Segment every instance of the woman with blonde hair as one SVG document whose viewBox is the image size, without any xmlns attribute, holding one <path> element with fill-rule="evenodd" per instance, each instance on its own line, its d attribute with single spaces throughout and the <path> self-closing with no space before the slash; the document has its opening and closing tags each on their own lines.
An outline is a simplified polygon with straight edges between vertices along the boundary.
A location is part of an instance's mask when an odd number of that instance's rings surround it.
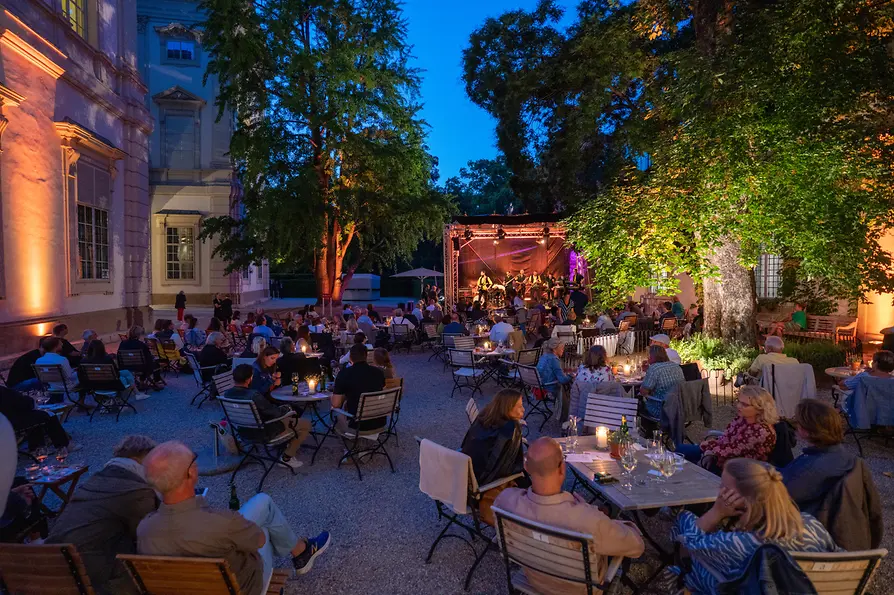
<svg viewBox="0 0 894 595">
<path fill-rule="evenodd" d="M 358 322 L 352 317 L 347 319 L 346 324 L 346 332 L 350 335 L 356 334 L 359 330 Z"/>
<path fill-rule="evenodd" d="M 373 357 L 375 366 L 382 369 L 385 375 L 386 380 L 396 378 L 396 373 L 389 352 L 384 348 L 379 347 L 374 350 Z"/>
<path fill-rule="evenodd" d="M 708 437 L 699 445 L 678 445 L 677 450 L 689 460 L 698 463 L 703 467 L 719 474 L 728 460 L 741 457 L 762 461 L 767 461 L 776 444 L 776 434 L 774 426 L 779 420 L 773 396 L 763 388 L 753 385 L 749 385 L 738 389 L 737 416 L 727 427 L 722 435 Z"/>
<path fill-rule="evenodd" d="M 685 546 L 692 558 L 692 569 L 685 577 L 686 588 L 694 595 L 716 593 L 718 583 L 732 580 L 743 572 L 757 549 L 768 542 L 790 552 L 831 552 L 839 550 L 829 533 L 817 519 L 806 513 L 799 512 L 782 481 L 782 476 L 772 465 L 748 459 L 738 458 L 727 461 L 722 474 L 720 492 L 712 508 L 699 518 L 687 510 L 679 514 L 672 532 L 672 539 Z"/>
</svg>

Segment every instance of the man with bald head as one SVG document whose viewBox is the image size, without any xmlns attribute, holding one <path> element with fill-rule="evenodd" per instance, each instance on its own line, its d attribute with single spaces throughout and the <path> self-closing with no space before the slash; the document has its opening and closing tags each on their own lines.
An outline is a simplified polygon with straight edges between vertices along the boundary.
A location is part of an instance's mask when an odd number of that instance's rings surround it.
<svg viewBox="0 0 894 595">
<path fill-rule="evenodd" d="M 494 506 L 535 522 L 592 535 L 594 547 L 591 551 L 591 571 L 594 582 L 602 582 L 607 567 L 606 556 L 638 557 L 644 552 L 644 543 L 638 530 L 632 523 L 612 520 L 596 507 L 587 503 L 577 495 L 561 491 L 566 473 L 566 467 L 560 446 L 553 438 L 541 437 L 529 446 L 524 466 L 531 479 L 531 487 L 526 490 L 518 488 L 507 488 L 495 499 Z M 526 577 L 538 592 L 547 593 L 575 594 L 588 592 L 583 584 L 569 582 L 526 569 Z"/>
<path fill-rule="evenodd" d="M 140 554 L 148 555 L 225 558 L 239 581 L 241 592 L 247 595 L 260 595 L 265 592 L 272 574 L 274 556 L 291 557 L 296 574 L 304 574 L 312 568 L 314 561 L 329 545 L 330 537 L 327 531 L 312 539 L 299 539 L 289 526 L 283 514 L 267 494 L 259 493 L 246 502 L 238 512 L 212 510 L 202 497 L 196 497 L 195 488 L 198 480 L 197 457 L 183 442 L 171 441 L 157 446 L 143 460 L 146 478 L 162 494 L 163 502 L 157 511 L 146 516 L 137 527 L 137 549 Z"/>
</svg>

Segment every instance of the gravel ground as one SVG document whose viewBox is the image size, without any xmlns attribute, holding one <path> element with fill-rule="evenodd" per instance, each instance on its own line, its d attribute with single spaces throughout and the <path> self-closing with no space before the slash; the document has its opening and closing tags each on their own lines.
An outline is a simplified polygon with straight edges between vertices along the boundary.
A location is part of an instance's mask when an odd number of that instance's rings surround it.
<svg viewBox="0 0 894 595">
<path fill-rule="evenodd" d="M 425 437 L 449 447 L 458 447 L 468 426 L 464 408 L 469 395 L 450 397 L 452 380 L 440 363 L 428 362 L 429 352 L 393 355 L 398 372 L 405 378 L 405 392 L 399 426 L 400 446 L 391 441 L 389 449 L 397 472 L 392 474 L 382 456 L 364 466 L 364 479 L 360 482 L 352 466 L 335 467 L 342 448 L 335 441 L 327 442 L 312 468 L 308 451 L 299 455 L 306 465 L 294 476 L 284 469 L 273 470 L 265 484 L 265 490 L 278 503 L 299 534 L 314 534 L 325 529 L 332 533 L 332 547 L 318 559 L 312 572 L 287 584 L 287 594 L 320 593 L 459 594 L 472 557 L 466 546 L 456 539 L 443 541 L 430 564 L 424 564 L 425 554 L 442 526 L 437 520 L 433 501 L 419 491 L 418 447 L 412 437 Z M 111 415 L 96 416 L 91 424 L 84 415 L 73 414 L 66 426 L 83 448 L 69 457 L 71 463 L 89 464 L 96 470 L 111 456 L 112 446 L 126 433 L 144 433 L 159 441 L 178 439 L 197 450 L 210 446 L 208 422 L 223 419 L 221 408 L 208 403 L 200 411 L 188 404 L 196 388 L 191 376 L 169 377 L 167 388 L 136 404 L 139 413 L 125 412 L 117 424 Z M 867 459 L 873 469 L 885 508 L 886 539 L 882 546 L 894 550 L 894 514 L 894 480 L 881 473 L 894 471 L 891 450 L 880 440 L 863 445 Z M 505 572 L 498 554 L 487 554 L 474 576 L 469 593 L 506 593 Z M 227 475 L 201 478 L 199 486 L 209 488 L 208 499 L 213 506 L 226 508 L 229 496 Z M 259 466 L 250 466 L 237 474 L 238 495 L 243 502 L 254 494 L 260 475 Z M 885 562 L 872 586 L 872 593 L 892 593 L 892 562 Z M 723 407 L 715 413 L 716 427 L 723 427 L 733 413 L 731 407 Z M 655 518 L 650 524 L 657 534 L 667 534 L 669 523 Z M 480 407 L 498 390 L 491 382 L 485 388 L 485 398 L 477 398 Z M 544 427 L 545 434 L 558 435 L 555 421 Z M 647 571 L 646 565 L 635 565 L 635 576 Z"/>
</svg>

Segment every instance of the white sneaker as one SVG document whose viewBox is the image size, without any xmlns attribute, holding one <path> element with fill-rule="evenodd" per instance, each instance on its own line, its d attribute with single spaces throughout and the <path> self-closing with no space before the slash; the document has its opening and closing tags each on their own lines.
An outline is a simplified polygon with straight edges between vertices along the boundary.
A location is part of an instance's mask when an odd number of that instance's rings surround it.
<svg viewBox="0 0 894 595">
<path fill-rule="evenodd" d="M 283 465 L 295 470 L 303 466 L 303 463 L 296 458 L 297 457 L 292 457 L 287 461 L 281 456 L 278 462 Z"/>
<path fill-rule="evenodd" d="M 139 401 L 147 399 L 151 397 L 152 395 L 142 392 L 136 392 L 134 396 L 134 401 Z"/>
</svg>

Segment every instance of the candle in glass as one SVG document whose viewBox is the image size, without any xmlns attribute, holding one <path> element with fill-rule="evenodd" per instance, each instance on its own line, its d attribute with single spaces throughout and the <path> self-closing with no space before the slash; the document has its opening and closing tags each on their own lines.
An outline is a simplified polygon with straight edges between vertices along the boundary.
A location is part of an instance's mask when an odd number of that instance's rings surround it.
<svg viewBox="0 0 894 595">
<path fill-rule="evenodd" d="M 486 350 L 490 350 L 490 343 L 486 341 L 485 343 L 484 341 L 484 349 Z"/>
<path fill-rule="evenodd" d="M 310 377 L 307 381 L 309 394 L 314 394 L 316 391 L 317 383 L 316 379 Z"/>
<path fill-rule="evenodd" d="M 631 372 L 631 365 L 629 364 L 624 364 L 623 368 L 624 374 L 629 376 Z"/>
<path fill-rule="evenodd" d="M 301 345 L 301 349 L 302 353 L 306 353 L 307 351 L 307 346 L 305 345 Z"/>
<path fill-rule="evenodd" d="M 596 428 L 597 447 L 602 448 L 607 448 L 608 432 L 608 427 L 600 426 Z"/>
</svg>

